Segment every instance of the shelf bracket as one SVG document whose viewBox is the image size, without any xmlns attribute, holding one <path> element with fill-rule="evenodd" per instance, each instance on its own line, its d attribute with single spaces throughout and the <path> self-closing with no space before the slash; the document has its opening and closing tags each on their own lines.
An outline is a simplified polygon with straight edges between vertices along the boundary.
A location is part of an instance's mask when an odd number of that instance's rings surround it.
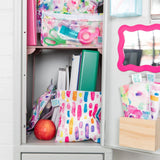
<svg viewBox="0 0 160 160">
<path fill-rule="evenodd" d="M 41 49 L 39 48 L 34 47 L 36 48 L 31 47 L 33 48 L 27 47 L 27 55 L 35 54 L 38 55 L 40 53 Z"/>
</svg>

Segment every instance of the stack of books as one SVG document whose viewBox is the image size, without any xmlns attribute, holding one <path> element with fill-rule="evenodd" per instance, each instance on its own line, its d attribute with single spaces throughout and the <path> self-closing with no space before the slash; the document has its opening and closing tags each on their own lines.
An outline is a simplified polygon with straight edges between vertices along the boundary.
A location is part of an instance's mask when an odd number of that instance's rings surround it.
<svg viewBox="0 0 160 160">
<path fill-rule="evenodd" d="M 66 68 L 59 68 L 58 76 L 57 89 L 60 90 L 74 90 L 91 91 L 95 91 L 96 89 L 97 79 L 99 60 L 99 52 L 94 50 L 82 50 L 82 53 L 79 55 L 73 55 L 72 58 L 72 67 L 66 66 Z"/>
</svg>

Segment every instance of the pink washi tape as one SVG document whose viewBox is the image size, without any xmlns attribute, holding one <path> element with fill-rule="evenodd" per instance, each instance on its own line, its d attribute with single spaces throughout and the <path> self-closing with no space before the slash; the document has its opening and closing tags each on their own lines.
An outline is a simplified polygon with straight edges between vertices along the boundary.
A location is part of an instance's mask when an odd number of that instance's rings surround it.
<svg viewBox="0 0 160 160">
<path fill-rule="evenodd" d="M 93 40 L 98 37 L 100 33 L 99 28 L 96 28 L 95 32 L 93 33 L 90 32 L 88 28 L 84 28 L 82 29 L 81 29 L 78 35 L 78 37 L 79 41 L 83 44 L 88 44 L 92 43 Z"/>
</svg>

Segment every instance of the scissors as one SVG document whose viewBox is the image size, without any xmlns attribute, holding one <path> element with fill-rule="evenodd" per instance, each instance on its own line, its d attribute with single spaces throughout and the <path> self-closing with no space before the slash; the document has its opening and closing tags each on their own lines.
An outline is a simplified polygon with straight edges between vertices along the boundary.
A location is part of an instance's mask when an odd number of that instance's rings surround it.
<svg viewBox="0 0 160 160">
<path fill-rule="evenodd" d="M 44 39 L 44 43 L 49 46 L 54 46 L 62 44 L 66 44 L 66 40 L 62 39 L 58 34 L 56 30 L 54 28 L 50 30 L 49 33 L 50 37 L 45 37 Z"/>
</svg>

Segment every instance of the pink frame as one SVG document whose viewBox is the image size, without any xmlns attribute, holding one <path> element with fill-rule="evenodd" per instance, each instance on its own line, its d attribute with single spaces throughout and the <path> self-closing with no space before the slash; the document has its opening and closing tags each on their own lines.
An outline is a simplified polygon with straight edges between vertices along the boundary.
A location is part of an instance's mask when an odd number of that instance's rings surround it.
<svg viewBox="0 0 160 160">
<path fill-rule="evenodd" d="M 117 65 L 119 69 L 119 70 L 123 71 L 127 71 L 130 70 L 138 72 L 147 71 L 153 72 L 155 73 L 160 72 L 160 66 L 156 67 L 156 66 L 145 65 L 141 66 L 132 65 L 132 64 L 127 65 L 123 65 L 124 60 L 125 56 L 124 58 L 124 53 L 123 48 L 125 40 L 123 32 L 126 31 L 133 32 L 138 30 L 149 31 L 156 30 L 160 30 L 160 24 L 156 24 L 145 26 L 146 25 L 137 24 L 139 25 L 130 26 L 126 25 L 122 25 L 119 29 L 118 31 L 119 39 L 118 49 L 119 59 Z"/>
</svg>

